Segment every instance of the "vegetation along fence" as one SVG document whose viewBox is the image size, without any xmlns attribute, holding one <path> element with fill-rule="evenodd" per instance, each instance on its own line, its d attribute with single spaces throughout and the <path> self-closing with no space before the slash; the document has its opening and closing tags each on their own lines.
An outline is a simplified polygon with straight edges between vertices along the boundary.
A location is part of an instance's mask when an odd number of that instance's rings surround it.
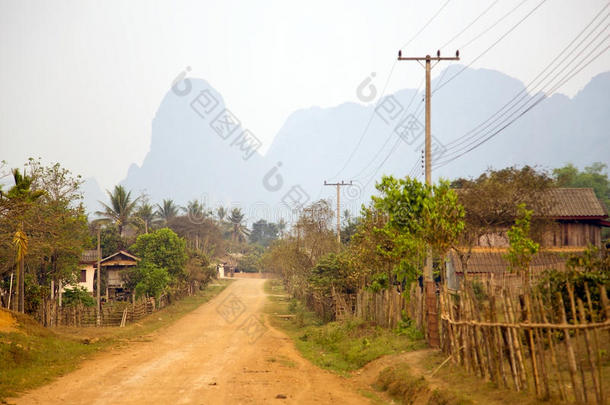
<svg viewBox="0 0 610 405">
<path fill-rule="evenodd" d="M 153 298 L 143 298 L 134 302 L 117 302 L 103 303 L 100 315 L 100 326 L 123 326 L 128 323 L 135 322 L 144 317 L 166 306 L 169 302 L 168 297 L 164 295 L 157 300 Z M 97 325 L 97 315 L 95 306 L 85 306 L 81 304 L 68 306 L 59 306 L 56 301 L 47 300 L 40 307 L 36 315 L 37 320 L 47 327 L 62 326 L 71 326 L 84 327 Z"/>
<path fill-rule="evenodd" d="M 373 322 L 381 327 L 393 328 L 397 327 L 404 315 L 415 320 L 419 328 L 423 323 L 423 301 L 421 289 L 414 283 L 408 300 L 398 291 L 393 288 L 377 291 L 373 291 L 366 289 L 359 290 L 356 294 L 341 294 L 337 293 L 333 290 L 332 301 L 317 300 L 317 306 L 320 307 L 326 304 L 327 308 L 316 310 L 319 313 L 334 310 L 334 319 L 343 319 L 354 316 L 360 319 Z"/>
<path fill-rule="evenodd" d="M 445 289 L 440 292 L 441 334 L 441 346 L 454 362 L 462 365 L 469 371 L 504 387 L 509 387 L 518 391 L 528 390 L 545 399 L 556 398 L 577 403 L 607 403 L 608 391 L 604 392 L 603 382 L 610 372 L 610 305 L 604 285 L 573 285 L 569 283 L 545 289 L 538 289 L 525 293 L 509 288 L 494 287 L 491 283 L 476 283 L 467 285 L 457 293 Z"/>
</svg>

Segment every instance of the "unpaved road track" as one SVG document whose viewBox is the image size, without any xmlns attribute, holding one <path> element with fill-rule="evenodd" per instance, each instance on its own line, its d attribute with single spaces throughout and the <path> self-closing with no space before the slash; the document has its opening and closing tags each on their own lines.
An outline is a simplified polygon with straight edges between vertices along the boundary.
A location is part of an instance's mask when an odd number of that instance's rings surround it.
<svg viewBox="0 0 610 405">
<path fill-rule="evenodd" d="M 188 314 L 170 326 L 148 336 L 147 341 L 131 343 L 127 347 L 103 353 L 86 362 L 77 370 L 9 402 L 19 404 L 246 404 L 252 403 L 331 404 L 364 404 L 370 401 L 356 393 L 355 383 L 315 367 L 297 353 L 288 337 L 276 330 L 259 323 L 266 298 L 263 289 L 264 279 L 239 279 L 226 288 L 219 296 Z M 286 399 L 275 398 L 282 394 Z"/>
</svg>

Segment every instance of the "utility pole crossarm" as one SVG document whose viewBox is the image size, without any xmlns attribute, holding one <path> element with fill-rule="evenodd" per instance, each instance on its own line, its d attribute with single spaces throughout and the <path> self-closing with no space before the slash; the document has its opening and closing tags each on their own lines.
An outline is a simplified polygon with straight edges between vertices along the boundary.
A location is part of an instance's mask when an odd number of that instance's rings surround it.
<svg viewBox="0 0 610 405">
<path fill-rule="evenodd" d="M 434 57 L 427 55 L 429 56 L 419 57 L 398 57 L 399 62 L 400 61 L 423 61 L 427 60 L 434 61 L 458 61 L 461 59 L 458 57 Z"/>
<path fill-rule="evenodd" d="M 341 219 L 340 218 L 340 187 L 343 186 L 350 186 L 353 184 L 352 181 L 346 182 L 342 180 L 340 183 L 328 183 L 325 179 L 324 184 L 326 186 L 336 186 L 337 190 L 337 238 L 338 246 L 340 247 L 341 242 L 340 233 L 341 229 L 340 228 Z"/>
<path fill-rule="evenodd" d="M 441 57 L 440 49 L 438 50 L 436 56 L 432 56 L 428 55 L 421 57 L 403 57 L 400 49 L 398 55 L 398 60 L 401 61 L 443 61 L 447 60 L 448 61 L 460 61 L 459 54 L 459 50 L 456 50 L 456 53 L 454 57 Z"/>
</svg>

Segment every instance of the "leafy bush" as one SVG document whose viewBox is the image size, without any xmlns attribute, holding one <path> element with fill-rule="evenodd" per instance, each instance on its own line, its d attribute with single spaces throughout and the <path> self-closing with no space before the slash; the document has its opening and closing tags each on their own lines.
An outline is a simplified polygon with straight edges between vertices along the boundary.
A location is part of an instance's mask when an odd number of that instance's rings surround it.
<svg viewBox="0 0 610 405">
<path fill-rule="evenodd" d="M 63 293 L 62 300 L 64 305 L 69 306 L 75 306 L 79 304 L 82 304 L 89 307 L 96 305 L 96 301 L 88 291 L 84 287 L 76 286 L 72 288 L 66 289 Z"/>
<path fill-rule="evenodd" d="M 168 228 L 162 228 L 151 233 L 139 235 L 131 250 L 144 261 L 164 269 L 173 277 L 177 279 L 182 279 L 186 277 L 185 271 L 185 267 L 188 257 L 186 251 L 186 242 L 173 231 Z"/>
<path fill-rule="evenodd" d="M 374 292 L 378 292 L 382 290 L 387 289 L 389 285 L 389 279 L 387 273 L 377 273 L 372 275 L 370 283 L 371 284 L 367 287 L 370 291 Z"/>
<path fill-rule="evenodd" d="M 135 271 L 138 281 L 135 286 L 136 296 L 139 297 L 143 295 L 150 296 L 157 298 L 162 294 L 169 284 L 170 278 L 168 271 L 164 268 L 159 267 L 154 264 L 147 262 L 140 262 Z"/>
<path fill-rule="evenodd" d="M 410 340 L 420 340 L 424 339 L 424 335 L 422 331 L 418 329 L 413 320 L 404 317 L 399 323 L 395 331 L 399 335 L 407 336 Z"/>
<path fill-rule="evenodd" d="M 557 297 L 557 293 L 561 293 L 568 319 L 573 319 L 573 315 L 571 310 L 570 297 L 568 290 L 568 286 L 572 286 L 575 299 L 581 299 L 587 307 L 587 288 L 589 292 L 594 312 L 599 312 L 601 309 L 600 286 L 604 285 L 607 291 L 610 290 L 610 255 L 607 251 L 602 253 L 596 247 L 591 247 L 581 254 L 572 254 L 567 261 L 567 267 L 566 271 L 549 270 L 544 273 L 537 285 L 538 290 L 546 297 L 550 299 L 556 309 L 559 304 Z"/>
</svg>

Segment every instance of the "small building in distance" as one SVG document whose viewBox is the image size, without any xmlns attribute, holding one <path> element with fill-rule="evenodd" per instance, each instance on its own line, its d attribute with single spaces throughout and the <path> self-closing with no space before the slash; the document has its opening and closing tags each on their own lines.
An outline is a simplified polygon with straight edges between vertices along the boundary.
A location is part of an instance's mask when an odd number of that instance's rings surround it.
<svg viewBox="0 0 610 405">
<path fill-rule="evenodd" d="M 105 294 L 106 300 L 113 299 L 127 299 L 129 294 L 132 293 L 126 287 L 123 275 L 125 271 L 128 271 L 134 268 L 141 259 L 123 250 L 121 250 L 101 260 L 101 265 L 102 277 L 105 277 L 106 283 L 106 289 Z"/>
</svg>

